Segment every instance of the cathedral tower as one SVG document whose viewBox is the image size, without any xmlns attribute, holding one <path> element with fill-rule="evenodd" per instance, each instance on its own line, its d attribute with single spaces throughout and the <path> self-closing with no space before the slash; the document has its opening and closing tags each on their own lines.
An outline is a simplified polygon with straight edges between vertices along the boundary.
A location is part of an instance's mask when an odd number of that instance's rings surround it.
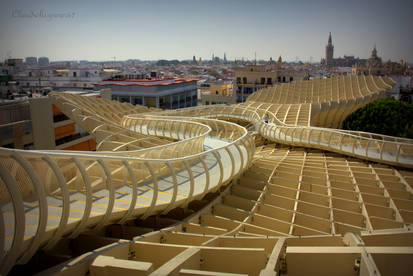
<svg viewBox="0 0 413 276">
<path fill-rule="evenodd" d="M 328 43 L 325 50 L 325 61 L 327 66 L 332 66 L 333 64 L 333 57 L 334 47 L 332 43 L 331 31 L 329 34 Z"/>
</svg>

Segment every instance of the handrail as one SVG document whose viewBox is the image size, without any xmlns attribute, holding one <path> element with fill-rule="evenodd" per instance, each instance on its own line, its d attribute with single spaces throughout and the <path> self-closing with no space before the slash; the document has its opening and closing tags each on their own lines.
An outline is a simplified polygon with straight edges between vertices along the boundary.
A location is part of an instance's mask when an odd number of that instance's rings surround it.
<svg viewBox="0 0 413 276">
<path fill-rule="evenodd" d="M 265 138 L 279 143 L 323 149 L 368 160 L 410 168 L 413 168 L 413 139 L 401 138 L 378 134 L 358 131 L 351 131 L 309 126 L 304 126 L 290 125 L 283 123 L 270 111 L 258 108 L 255 109 L 218 105 L 216 106 L 205 106 L 171 112 L 169 114 L 178 113 L 189 115 L 195 112 L 201 116 L 216 117 L 224 116 L 236 119 L 243 119 L 257 125 L 256 129 Z M 265 124 L 257 112 L 261 112 L 269 115 L 270 124 Z M 380 150 L 376 155 L 376 150 L 371 146 L 375 144 L 380 145 Z M 334 137 L 341 142 L 334 143 Z M 318 138 L 312 138 L 315 132 Z M 242 114 L 235 112 L 243 110 Z"/>
<path fill-rule="evenodd" d="M 251 164 L 255 147 L 253 138 L 244 127 L 218 118 L 242 120 L 254 125 L 256 131 L 265 138 L 283 144 L 321 149 L 398 166 L 413 167 L 413 140 L 398 138 L 370 133 L 288 124 L 281 119 L 262 104 L 255 108 L 246 105 L 230 106 L 221 105 L 194 107 L 177 110 L 148 112 L 148 109 L 107 101 L 86 99 L 82 101 L 81 97 L 62 93 L 50 93 L 51 101 L 70 118 L 90 133 L 98 141 L 98 152 L 36 150 L 30 151 L 0 148 L 0 187 L 7 192 L 1 198 L 3 207 L 11 211 L 15 221 L 11 242 L 6 240 L 8 233 L 4 221 L 0 220 L 1 274 L 7 274 L 14 262 L 26 262 L 38 248 L 51 249 L 62 236 L 74 237 L 91 228 L 98 229 L 110 223 L 122 223 L 136 217 L 145 218 L 154 214 L 166 213 L 179 206 L 185 207 L 193 200 L 215 191 L 239 175 Z M 357 79 L 350 78 L 350 88 L 355 90 L 345 99 L 333 97 L 333 93 L 315 96 L 319 107 L 329 96 L 330 105 L 334 98 L 336 106 L 363 103 L 382 93 L 389 84 L 378 86 L 373 79 L 363 79 L 365 86 Z M 35 233 L 25 239 L 26 218 L 24 204 L 28 204 L 38 211 L 39 219 Z M 48 198 L 61 202 L 61 217 L 55 223 L 56 227 L 50 230 L 45 226 L 54 219 L 48 215 Z M 129 201 L 122 207 L 114 195 L 118 188 L 125 188 Z M 80 207 L 80 217 L 70 218 L 70 210 L 76 203 Z M 184 174 L 188 179 L 186 192 L 182 194 L 180 178 Z M 105 204 L 93 202 L 92 197 L 100 197 Z M 164 183 L 168 183 L 168 196 L 162 191 Z M 262 118 L 265 113 L 269 115 L 269 124 L 265 123 Z M 285 93 L 276 98 L 291 101 Z M 145 191 L 145 197 L 140 195 L 140 191 Z M 52 235 L 45 235 L 49 231 L 53 231 Z M 274 95 L 265 97 L 275 99 Z M 363 97 L 363 101 L 356 102 Z"/>
<path fill-rule="evenodd" d="M 180 139 L 181 140 L 138 150 L 89 152 L 40 150 L 23 150 L 0 148 L 0 162 L 17 167 L 15 173 L 20 174 L 23 168 L 10 157 L 19 155 L 20 164 L 34 165 L 30 171 L 31 179 L 19 184 L 28 187 L 36 183 L 48 189 L 29 189 L 25 194 L 19 191 L 22 200 L 15 201 L 15 207 L 11 206 L 14 213 L 19 212 L 23 222 L 14 224 L 20 232 L 25 228 L 23 203 L 30 201 L 33 195 L 41 201 L 41 224 L 37 226 L 39 233 L 36 240 L 26 239 L 20 246 L 13 249 L 3 243 L 3 250 L 7 259 L 10 253 L 15 254 L 8 258 L 12 263 L 23 256 L 22 261 L 27 261 L 41 245 L 50 248 L 64 235 L 73 238 L 91 227 L 98 228 L 113 222 L 114 213 L 119 212 L 115 210 L 114 183 L 120 173 L 124 174 L 124 185 L 131 187 L 130 191 L 131 201 L 123 215 L 114 221 L 123 222 L 133 217 L 145 218 L 153 214 L 167 211 L 179 206 L 185 206 L 195 198 L 217 189 L 245 170 L 251 163 L 254 147 L 253 139 L 245 128 L 234 123 L 208 118 L 171 117 L 127 115 L 116 125 L 106 124 L 105 120 L 97 120 L 89 114 L 82 115 L 83 111 L 80 107 L 71 106 L 68 114 L 71 119 L 87 126 L 95 132 L 108 130 L 109 135 L 103 135 L 101 141 L 115 139 L 119 133 L 111 132 L 109 128 L 118 129 L 123 133 L 154 135 L 164 138 Z M 56 235 L 48 242 L 44 229 L 51 217 L 47 218 L 46 197 L 57 197 L 62 199 L 62 216 L 57 224 L 58 228 L 48 231 L 54 231 Z M 159 181 L 166 177 L 172 177 L 173 181 L 171 188 L 172 194 L 167 204 L 160 204 L 158 200 L 160 194 Z M 92 199 L 96 189 L 107 191 L 108 201 L 102 214 L 97 214 Z M 76 221 L 69 220 L 69 210 L 77 200 L 75 194 L 82 194 L 85 202 L 81 217 Z M 190 179 L 190 189 L 186 197 L 179 197 L 177 174 L 186 171 Z M 147 184 L 153 185 L 149 207 L 139 207 L 138 189 Z M 204 149 L 205 138 L 222 141 L 210 149 Z M 193 165 L 203 170 L 204 180 L 200 182 L 193 173 Z M 54 102 L 58 107 L 67 111 L 68 103 L 60 98 Z M 17 175 L 3 176 L 4 169 L 1 173 L 4 183 L 9 184 Z M 16 194 L 10 188 L 18 185 L 12 183 L 5 186 L 11 195 Z M 210 177 L 210 170 L 215 167 L 214 163 L 218 165 L 214 172 L 218 177 Z M 5 266 L 2 272 L 6 273 L 11 268 Z M 206 185 L 200 189 L 195 189 L 199 184 Z M 13 236 L 13 240 L 21 237 L 21 234 Z M 224 170 L 224 166 L 229 168 L 230 172 Z M 50 177 L 48 170 L 55 177 Z M 79 189 L 73 189 L 77 184 Z M 17 246 L 19 241 L 13 241 Z M 49 175 L 45 179 L 42 175 Z M 98 219 L 90 219 L 98 216 Z M 29 246 L 30 250 L 25 251 Z"/>
<path fill-rule="evenodd" d="M 342 130 L 309 126 L 304 126 L 290 125 L 283 123 L 270 111 L 258 108 L 254 109 L 219 105 L 217 106 L 205 106 L 193 108 L 189 110 L 176 111 L 186 115 L 195 111 L 202 116 L 217 117 L 222 116 L 231 117 L 235 119 L 241 118 L 257 125 L 256 129 L 265 138 L 279 143 L 323 149 L 368 160 L 410 168 L 413 168 L 413 140 L 366 132 Z M 269 115 L 271 124 L 265 124 L 258 114 L 258 111 Z M 377 154 L 372 145 L 374 143 L 381 145 L 380 150 Z M 238 110 L 244 110 L 243 115 L 233 112 Z M 339 139 L 340 143 L 334 144 L 333 138 Z M 317 133 L 317 138 L 311 140 L 313 133 Z M 359 145 L 365 145 L 361 151 Z M 296 129 L 302 129 L 298 133 Z M 249 114 L 244 114 L 247 110 Z M 346 145 L 351 145 L 349 149 Z M 328 137 L 323 140 L 322 137 Z M 305 135 L 307 139 L 303 139 Z"/>
</svg>

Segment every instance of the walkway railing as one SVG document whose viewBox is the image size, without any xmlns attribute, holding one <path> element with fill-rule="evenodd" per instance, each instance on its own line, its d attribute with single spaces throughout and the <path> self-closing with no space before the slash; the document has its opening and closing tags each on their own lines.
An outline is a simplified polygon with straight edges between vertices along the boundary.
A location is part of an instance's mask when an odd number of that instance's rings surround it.
<svg viewBox="0 0 413 276">
<path fill-rule="evenodd" d="M 253 138 L 248 133 L 246 129 L 233 123 L 209 119 L 180 120 L 173 118 L 146 118 L 127 116 L 122 121 L 122 126 L 118 129 L 172 139 L 171 143 L 134 151 L 127 151 L 127 146 L 123 145 L 110 152 L 30 151 L 0 148 L 0 200 L 3 214 L 0 218 L 0 230 L 1 274 L 6 274 L 15 263 L 26 263 L 39 248 L 50 249 L 63 237 L 72 238 L 89 229 L 99 229 L 110 223 L 122 223 L 130 219 L 138 217 L 145 218 L 156 213 L 166 212 L 180 206 L 184 207 L 195 199 L 203 197 L 208 192 L 215 191 L 245 170 L 250 164 L 254 150 Z M 103 128 L 102 121 L 90 117 L 80 116 L 78 110 L 72 109 L 71 119 L 96 129 Z M 109 138 L 105 135 L 102 141 Z"/>
<path fill-rule="evenodd" d="M 188 110 L 178 110 L 168 114 L 180 114 L 185 115 L 198 114 L 198 116 L 239 119 L 251 122 L 256 126 L 256 130 L 265 138 L 278 143 L 326 150 L 359 158 L 402 167 L 413 168 L 413 140 L 365 132 L 341 130 L 326 128 L 292 125 L 288 125 L 279 120 L 272 112 L 260 109 L 252 109 L 240 107 L 218 105 L 216 106 L 205 106 L 192 108 Z M 264 113 L 269 116 L 269 123 L 265 124 L 262 118 Z"/>
<path fill-rule="evenodd" d="M 156 213 L 166 213 L 179 206 L 185 207 L 192 201 L 218 189 L 239 175 L 250 165 L 254 151 L 254 141 L 245 128 L 222 119 L 235 119 L 251 124 L 265 138 L 279 143 L 327 150 L 369 160 L 405 167 L 413 167 L 413 140 L 367 133 L 285 124 L 272 113 L 263 109 L 254 109 L 243 106 L 211 106 L 190 108 L 158 113 L 145 113 L 148 109 L 129 109 L 133 114 L 124 115 L 119 104 L 115 108 L 105 101 L 105 110 L 93 111 L 101 106 L 88 100 L 85 104 L 74 97 L 63 94 L 51 94 L 52 102 L 66 115 L 94 136 L 98 143 L 98 152 L 60 151 L 28 151 L 0 148 L 0 201 L 2 213 L 0 217 L 0 274 L 6 274 L 15 263 L 26 263 L 39 248 L 50 249 L 62 238 L 72 238 L 89 229 L 99 229 L 110 223 L 121 223 L 136 217 L 145 218 Z M 269 122 L 265 123 L 262 119 L 265 113 L 269 115 Z"/>
<path fill-rule="evenodd" d="M 263 123 L 260 128 L 260 133 L 266 138 L 284 144 L 322 149 L 339 153 L 364 159 L 404 167 L 413 168 L 413 145 L 412 141 L 400 140 L 403 142 L 391 141 L 388 137 L 375 134 L 370 136 L 375 138 L 366 137 L 365 133 L 358 135 L 348 132 L 339 131 L 339 130 L 300 126 L 278 126 L 271 124 L 267 125 Z"/>
</svg>

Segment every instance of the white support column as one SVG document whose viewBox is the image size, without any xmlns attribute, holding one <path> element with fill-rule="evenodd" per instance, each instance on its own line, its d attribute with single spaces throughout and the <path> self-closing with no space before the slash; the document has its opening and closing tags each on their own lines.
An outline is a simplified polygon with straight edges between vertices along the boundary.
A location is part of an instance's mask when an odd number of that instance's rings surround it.
<svg viewBox="0 0 413 276">
<path fill-rule="evenodd" d="M 32 123 L 33 135 L 34 148 L 37 150 L 46 150 L 55 149 L 55 138 L 52 107 L 51 101 L 49 97 L 43 97 L 41 98 L 33 98 L 29 100 L 30 106 L 30 114 Z"/>
</svg>

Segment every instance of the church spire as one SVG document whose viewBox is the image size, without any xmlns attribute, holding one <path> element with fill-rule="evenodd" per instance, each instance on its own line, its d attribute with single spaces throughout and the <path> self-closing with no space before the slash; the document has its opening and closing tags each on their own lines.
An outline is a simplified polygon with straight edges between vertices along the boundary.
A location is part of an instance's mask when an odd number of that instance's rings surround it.
<svg viewBox="0 0 413 276">
<path fill-rule="evenodd" d="M 329 32 L 328 44 L 326 45 L 325 54 L 325 62 L 328 67 L 333 66 L 334 60 L 333 61 L 334 51 L 334 47 L 332 43 L 332 41 L 331 32 Z"/>
</svg>

